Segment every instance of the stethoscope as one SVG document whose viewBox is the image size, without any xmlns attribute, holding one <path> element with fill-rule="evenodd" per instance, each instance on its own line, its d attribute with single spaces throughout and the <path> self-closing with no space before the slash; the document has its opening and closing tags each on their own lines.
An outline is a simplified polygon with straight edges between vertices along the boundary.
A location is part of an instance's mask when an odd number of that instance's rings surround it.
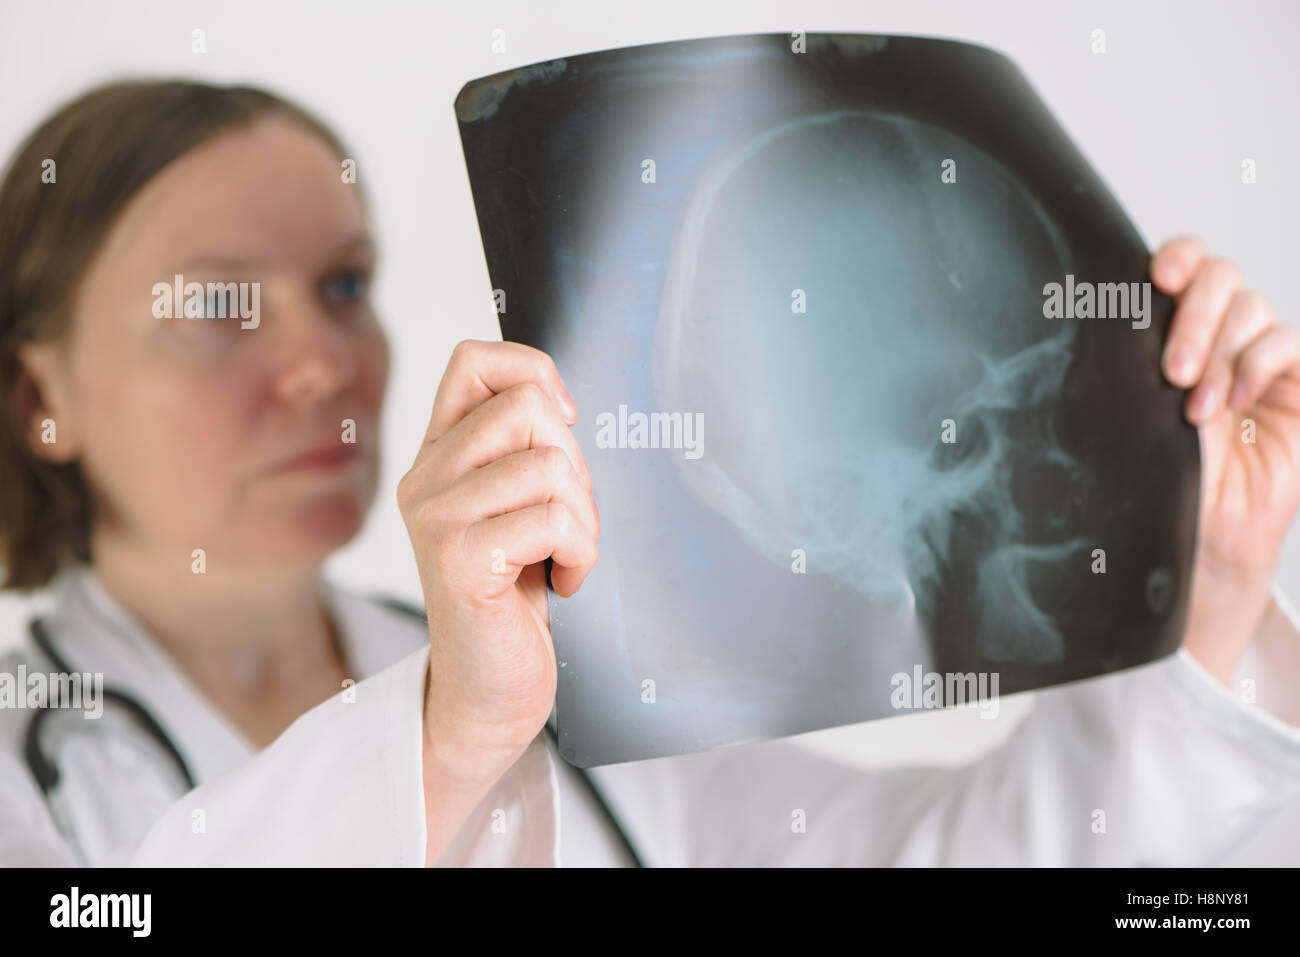
<svg viewBox="0 0 1300 957">
<path fill-rule="evenodd" d="M 56 826 L 80 858 L 85 859 L 71 817 L 62 810 L 59 789 L 61 777 L 57 762 L 45 748 L 43 731 L 56 710 L 47 703 L 38 708 L 29 720 L 25 731 L 23 749 L 26 763 Z M 156 742 L 170 758 L 191 791 L 198 784 L 184 757 L 156 719 L 135 697 L 119 689 L 103 687 L 101 696 L 105 709 L 111 704 L 124 713 Z M 29 621 L 28 629 L 33 643 L 51 664 L 57 673 L 71 675 L 74 671 L 55 648 L 41 618 L 35 617 Z"/>
<path fill-rule="evenodd" d="M 26 762 L 56 825 L 72 847 L 82 856 L 71 820 L 59 810 L 59 789 L 60 775 L 57 762 L 50 757 L 43 744 L 42 731 L 54 709 L 46 705 L 36 710 L 29 720 L 24 737 L 24 755 Z M 133 696 L 118 689 L 106 687 L 101 690 L 105 706 L 111 703 L 123 711 L 167 753 L 190 789 L 197 787 L 197 783 L 183 755 L 170 737 L 149 710 Z M 619 836 L 621 842 L 636 867 L 644 866 L 632 842 L 586 769 L 577 768 L 588 791 L 605 812 Z M 42 620 L 35 616 L 29 623 L 28 629 L 33 643 L 59 673 L 71 675 L 74 671 L 54 647 Z M 556 734 L 548 721 L 546 731 L 558 748 Z M 409 609 L 401 606 L 400 611 L 413 614 Z M 384 602 L 391 607 L 397 607 L 394 603 Z"/>
<path fill-rule="evenodd" d="M 601 792 L 592 779 L 587 769 L 571 765 L 577 771 L 587 790 L 600 806 L 610 821 L 618 835 L 620 842 L 631 859 L 635 867 L 641 868 L 645 866 L 629 836 Z M 559 751 L 558 736 L 549 721 L 545 726 L 546 731 L 558 753 Z"/>
</svg>

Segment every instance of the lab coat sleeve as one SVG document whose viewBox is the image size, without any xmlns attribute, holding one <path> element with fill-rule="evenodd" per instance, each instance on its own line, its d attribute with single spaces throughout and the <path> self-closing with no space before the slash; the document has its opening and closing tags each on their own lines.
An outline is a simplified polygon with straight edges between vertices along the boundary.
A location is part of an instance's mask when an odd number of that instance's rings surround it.
<svg viewBox="0 0 1300 957">
<path fill-rule="evenodd" d="M 163 814 L 129 856 L 129 864 L 163 866 L 217 865 L 334 866 L 424 866 L 426 829 L 423 788 L 423 697 L 429 650 L 426 646 L 303 714 L 273 743 L 236 771 L 187 793 Z"/>
<path fill-rule="evenodd" d="M 668 847 L 666 863 L 786 865 L 1179 865 L 1219 863 L 1271 814 L 1300 795 L 1300 729 L 1282 719 L 1300 693 L 1300 632 L 1276 589 L 1277 604 L 1261 627 L 1247 659 L 1232 692 L 1220 685 L 1185 650 L 1143 667 L 1038 692 L 1033 710 L 1002 745 L 977 762 L 954 768 L 903 768 L 867 774 L 808 752 L 788 740 L 745 746 L 677 760 L 675 787 L 664 788 L 657 801 L 659 812 L 673 815 L 682 840 Z M 1292 679 L 1266 686 L 1263 677 Z"/>
</svg>

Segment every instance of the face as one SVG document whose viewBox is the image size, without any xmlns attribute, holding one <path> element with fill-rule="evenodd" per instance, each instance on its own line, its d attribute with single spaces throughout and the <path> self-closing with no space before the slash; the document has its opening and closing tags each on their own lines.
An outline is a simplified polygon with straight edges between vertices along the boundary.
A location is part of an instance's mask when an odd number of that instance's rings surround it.
<svg viewBox="0 0 1300 957">
<path fill-rule="evenodd" d="M 315 562 L 356 534 L 375 492 L 378 469 L 377 429 L 387 371 L 387 345 L 367 298 L 375 256 L 357 188 L 341 181 L 340 159 L 320 139 L 282 119 L 267 119 L 222 134 L 171 163 L 133 199 L 113 228 L 79 290 L 72 326 L 62 341 L 29 349 L 25 357 L 41 387 L 44 414 L 56 420 L 58 457 L 80 460 L 99 507 L 96 533 L 127 534 L 184 556 L 201 547 L 210 563 Z M 208 292 L 210 283 L 237 283 L 234 295 Z"/>
</svg>

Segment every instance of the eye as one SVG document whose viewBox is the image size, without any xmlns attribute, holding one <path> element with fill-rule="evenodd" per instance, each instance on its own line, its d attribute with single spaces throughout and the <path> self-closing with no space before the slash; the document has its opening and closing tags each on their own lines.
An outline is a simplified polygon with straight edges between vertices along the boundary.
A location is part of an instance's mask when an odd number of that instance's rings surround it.
<svg viewBox="0 0 1300 957">
<path fill-rule="evenodd" d="M 321 293 L 323 300 L 330 305 L 348 305 L 363 299 L 368 291 L 369 274 L 360 270 L 346 270 L 332 276 L 322 284 Z"/>
</svg>

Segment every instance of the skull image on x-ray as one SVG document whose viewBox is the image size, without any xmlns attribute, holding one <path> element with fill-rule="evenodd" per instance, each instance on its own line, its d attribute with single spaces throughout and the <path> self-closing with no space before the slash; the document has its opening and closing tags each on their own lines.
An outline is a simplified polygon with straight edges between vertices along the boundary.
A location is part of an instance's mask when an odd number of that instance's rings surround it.
<svg viewBox="0 0 1300 957">
<path fill-rule="evenodd" d="M 900 713 L 892 693 L 900 674 L 996 675 L 1003 695 L 1134 666 L 1175 650 L 1185 617 L 1199 481 L 1196 433 L 1182 420 L 1179 394 L 1159 377 L 1159 347 L 1173 304 L 1158 298 L 1147 326 L 1049 315 L 1044 292 L 1065 281 L 1130 283 L 1144 278 L 1148 253 L 1132 225 L 1009 60 L 983 47 L 921 38 L 809 35 L 803 52 L 779 34 L 664 43 L 556 60 L 469 82 L 455 101 L 502 336 L 549 352 L 580 408 L 574 433 L 590 467 L 602 518 L 599 560 L 577 595 L 549 604 L 559 679 L 555 712 L 562 755 L 583 767 L 731 745 Z"/>
<path fill-rule="evenodd" d="M 759 554 L 784 568 L 800 550 L 809 567 L 836 577 L 878 603 L 889 624 L 864 623 L 863 639 L 876 645 L 909 646 L 916 661 L 929 661 L 928 640 L 915 614 L 942 580 L 957 515 L 981 514 L 990 522 L 979 572 L 980 620 L 971 626 L 990 660 L 1052 661 L 1064 654 L 1062 635 L 1029 591 L 1029 564 L 1062 561 L 1087 543 L 1078 539 L 1030 546 L 1012 490 L 1012 469 L 1050 463 L 1076 483 L 1084 479 L 1043 418 L 1025 421 L 1059 393 L 1071 355 L 1074 324 L 1024 321 L 1041 311 L 1043 278 L 1069 272 L 1069 251 L 1039 205 L 994 159 L 937 127 L 901 116 L 842 110 L 803 117 L 757 133 L 718 156 L 704 173 L 687 208 L 666 279 L 656 344 L 656 384 L 661 408 L 701 411 L 708 428 L 707 452 L 697 460 L 674 458 L 688 489 L 731 522 Z M 980 184 L 975 192 L 917 173 L 933 169 L 935 156 L 951 159 L 958 174 Z"/>
</svg>

